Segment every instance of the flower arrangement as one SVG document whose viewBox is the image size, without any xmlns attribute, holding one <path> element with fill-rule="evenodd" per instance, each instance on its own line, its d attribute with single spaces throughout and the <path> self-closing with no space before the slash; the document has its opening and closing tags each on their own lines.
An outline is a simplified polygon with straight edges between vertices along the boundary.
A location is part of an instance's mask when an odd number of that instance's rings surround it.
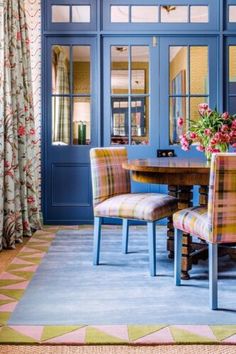
<svg viewBox="0 0 236 354">
<path fill-rule="evenodd" d="M 181 148 L 186 151 L 190 150 L 190 146 L 194 143 L 197 143 L 196 148 L 199 151 L 205 152 L 207 159 L 211 158 L 212 153 L 217 152 L 224 152 L 228 151 L 229 145 L 236 148 L 236 115 L 231 116 L 227 111 L 221 114 L 215 110 L 210 109 L 207 103 L 203 103 L 198 106 L 198 110 L 200 115 L 200 119 L 196 121 L 190 121 L 190 126 L 188 131 L 180 136 L 180 140 Z M 177 124 L 180 131 L 183 131 L 184 121 L 183 117 L 179 117 Z"/>
</svg>

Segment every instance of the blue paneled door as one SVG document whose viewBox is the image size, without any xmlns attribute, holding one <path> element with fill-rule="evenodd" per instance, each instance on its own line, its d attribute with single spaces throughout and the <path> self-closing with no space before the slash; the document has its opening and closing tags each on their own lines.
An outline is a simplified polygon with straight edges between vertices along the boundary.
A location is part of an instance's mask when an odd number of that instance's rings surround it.
<svg viewBox="0 0 236 354">
<path fill-rule="evenodd" d="M 159 145 L 160 133 L 160 127 L 158 118 L 159 114 L 159 96 L 160 82 L 158 74 L 159 72 L 159 50 L 157 38 L 149 36 L 150 37 L 126 37 L 104 38 L 104 111 L 103 140 L 105 146 L 118 146 L 123 145 L 127 147 L 130 160 L 131 158 L 140 158 L 155 157 L 157 149 Z M 139 186 L 136 184 L 133 185 L 134 190 L 147 190 L 156 189 L 156 186 Z"/>
<path fill-rule="evenodd" d="M 97 121 L 95 117 L 97 82 L 95 69 L 96 47 L 96 40 L 92 38 L 58 38 L 54 37 L 47 40 L 45 51 L 47 54 L 45 62 L 45 72 L 43 85 L 44 103 L 44 110 L 43 114 L 44 122 L 43 180 L 43 212 L 44 222 L 50 224 L 72 224 L 85 223 L 92 220 L 92 207 L 89 153 L 90 148 L 97 145 Z"/>
</svg>

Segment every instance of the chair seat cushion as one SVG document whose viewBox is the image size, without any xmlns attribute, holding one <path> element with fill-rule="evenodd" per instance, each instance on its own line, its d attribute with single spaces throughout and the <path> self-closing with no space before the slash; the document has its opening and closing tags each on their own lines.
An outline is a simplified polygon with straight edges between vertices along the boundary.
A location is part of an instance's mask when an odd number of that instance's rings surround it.
<svg viewBox="0 0 236 354">
<path fill-rule="evenodd" d="M 177 199 L 173 197 L 164 194 L 152 193 L 129 193 L 112 197 L 97 205 L 94 209 L 94 215 L 102 217 L 111 217 L 133 219 L 148 221 L 154 221 L 168 216 L 173 214 L 177 209 Z"/>
<path fill-rule="evenodd" d="M 173 221 L 174 227 L 184 232 L 189 233 L 202 239 L 209 241 L 210 231 L 208 223 L 208 215 L 207 208 L 203 207 L 190 207 L 192 208 L 187 208 L 179 211 L 174 214 L 173 217 Z"/>
</svg>

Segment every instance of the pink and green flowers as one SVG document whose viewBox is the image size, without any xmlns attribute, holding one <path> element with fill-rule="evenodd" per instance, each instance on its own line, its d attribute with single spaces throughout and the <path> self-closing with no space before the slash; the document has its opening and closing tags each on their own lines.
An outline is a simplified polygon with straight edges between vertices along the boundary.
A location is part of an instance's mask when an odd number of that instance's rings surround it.
<svg viewBox="0 0 236 354">
<path fill-rule="evenodd" d="M 224 152 L 228 150 L 229 144 L 235 148 L 236 148 L 236 115 L 231 116 L 227 111 L 221 114 L 215 110 L 210 109 L 207 103 L 203 103 L 198 106 L 198 110 L 200 115 L 200 119 L 196 121 L 190 121 L 190 126 L 188 131 L 180 136 L 180 142 L 182 149 L 186 151 L 190 150 L 190 146 L 196 143 L 196 149 L 205 153 L 208 158 L 215 152 Z M 178 123 L 179 130 L 183 129 L 184 123 L 184 119 L 179 116 Z"/>
</svg>

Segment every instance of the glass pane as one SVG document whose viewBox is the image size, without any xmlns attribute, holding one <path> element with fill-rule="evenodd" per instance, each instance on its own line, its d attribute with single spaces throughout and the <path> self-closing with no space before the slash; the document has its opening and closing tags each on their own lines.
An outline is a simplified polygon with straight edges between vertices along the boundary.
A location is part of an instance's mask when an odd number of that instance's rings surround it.
<svg viewBox="0 0 236 354">
<path fill-rule="evenodd" d="M 73 56 L 72 54 L 73 62 L 73 93 L 76 94 L 90 94 L 91 89 L 90 86 L 90 46 L 73 46 Z"/>
<path fill-rule="evenodd" d="M 188 99 L 185 97 L 174 97 L 170 98 L 170 105 L 169 110 L 170 114 L 169 119 L 169 125 L 170 129 L 169 134 L 170 144 L 175 144 L 179 142 L 179 136 L 183 134 L 186 130 L 188 126 Z M 183 127 L 179 128 L 177 122 L 180 117 L 184 118 L 184 123 Z"/>
<path fill-rule="evenodd" d="M 236 5 L 232 5 L 230 6 L 229 7 L 229 22 L 236 22 Z"/>
<path fill-rule="evenodd" d="M 121 23 L 125 22 L 125 23 L 129 22 L 129 6 L 111 6 L 111 22 L 114 23 Z"/>
<path fill-rule="evenodd" d="M 145 145 L 149 143 L 149 98 L 147 97 L 132 97 L 131 102 L 131 124 L 132 144 L 141 144 Z"/>
<path fill-rule="evenodd" d="M 169 22 L 176 23 L 181 22 L 179 23 L 184 23 L 188 22 L 188 7 L 186 6 L 181 6 L 167 5 L 165 6 L 161 6 L 161 22 Z"/>
<path fill-rule="evenodd" d="M 170 65 L 169 69 L 170 77 L 170 87 L 169 92 L 170 90 L 170 95 L 184 95 L 188 93 L 188 49 L 187 47 L 175 46 L 171 46 L 169 50 L 169 55 Z"/>
<path fill-rule="evenodd" d="M 143 23 L 154 22 L 158 22 L 158 6 L 132 6 L 131 9 L 131 22 L 139 22 Z"/>
<path fill-rule="evenodd" d="M 126 46 L 112 46 L 111 49 L 111 88 L 112 94 L 127 94 L 128 92 L 129 83 L 128 66 L 128 47 Z"/>
<path fill-rule="evenodd" d="M 208 97 L 194 97 L 190 99 L 190 120 L 195 121 L 196 121 L 200 118 L 199 114 L 198 109 L 199 104 L 204 103 L 208 103 Z"/>
<path fill-rule="evenodd" d="M 52 46 L 52 93 L 55 94 L 68 94 L 70 91 L 70 59 L 69 61 L 70 55 L 70 47 L 68 46 L 63 46 L 56 45 Z"/>
<path fill-rule="evenodd" d="M 229 100 L 229 113 L 233 115 L 234 114 L 236 114 L 236 96 L 232 97 L 230 97 Z"/>
<path fill-rule="evenodd" d="M 195 23 L 205 23 L 209 22 L 209 19 L 208 6 L 191 6 L 190 9 L 190 22 Z"/>
<path fill-rule="evenodd" d="M 209 82 L 208 59 L 208 47 L 206 46 L 191 46 L 190 49 L 190 86 L 191 94 L 202 94 L 207 95 L 209 92 Z"/>
<path fill-rule="evenodd" d="M 148 93 L 149 91 L 149 47 L 145 46 L 132 46 L 131 49 L 131 70 L 132 68 L 131 77 L 131 92 L 137 94 Z"/>
<path fill-rule="evenodd" d="M 65 5 L 59 6 L 60 5 L 55 5 L 53 6 L 52 7 L 52 22 L 56 23 L 57 22 L 67 23 L 70 22 L 70 7 L 68 6 L 63 6 Z"/>
<path fill-rule="evenodd" d="M 66 145 L 70 144 L 70 98 L 68 97 L 61 97 L 55 96 L 53 97 L 52 98 L 52 141 L 53 145 Z"/>
<path fill-rule="evenodd" d="M 128 144 L 128 111 L 129 113 L 128 104 L 128 98 L 116 97 L 117 98 L 112 97 L 111 100 L 112 123 L 111 140 L 111 144 Z"/>
<path fill-rule="evenodd" d="M 79 98 L 74 98 L 73 103 L 73 144 L 80 145 L 86 145 L 90 144 L 91 140 L 91 105 L 90 98 L 88 97 L 77 97 Z"/>
<path fill-rule="evenodd" d="M 236 94 L 236 46 L 229 46 L 229 93 L 232 94 Z"/>
<path fill-rule="evenodd" d="M 79 5 L 81 6 L 72 6 L 72 22 L 85 23 L 89 23 L 90 21 L 90 6 L 85 6 Z"/>
</svg>

